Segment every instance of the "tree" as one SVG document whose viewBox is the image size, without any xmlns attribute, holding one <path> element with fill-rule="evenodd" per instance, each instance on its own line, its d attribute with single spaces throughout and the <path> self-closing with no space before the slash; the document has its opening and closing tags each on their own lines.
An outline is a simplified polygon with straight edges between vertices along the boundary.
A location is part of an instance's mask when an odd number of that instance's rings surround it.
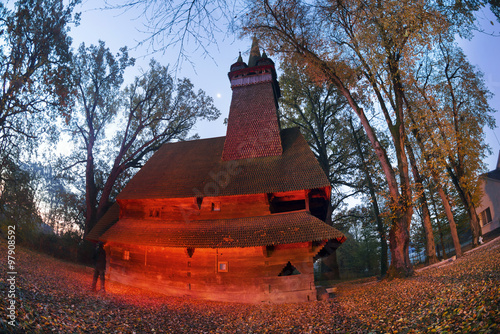
<svg viewBox="0 0 500 334">
<path fill-rule="evenodd" d="M 86 215 L 85 234 L 90 230 L 110 206 L 114 188 L 120 180 L 130 169 L 140 167 L 145 160 L 164 143 L 174 140 L 184 140 L 197 120 L 203 119 L 214 120 L 219 116 L 219 112 L 213 105 L 213 100 L 202 91 L 194 92 L 193 86 L 187 78 L 175 82 L 168 72 L 168 68 L 160 65 L 155 61 L 151 61 L 149 70 L 122 91 L 120 89 L 123 79 L 123 70 L 134 62 L 129 58 L 125 47 L 115 58 L 103 42 L 98 46 L 80 47 L 73 66 L 78 89 L 78 110 L 71 124 L 75 138 L 82 146 L 72 166 L 85 163 L 86 195 Z M 117 127 L 116 134 L 110 143 L 105 141 L 105 131 L 112 125 Z M 98 150 L 104 150 L 103 145 L 108 147 L 103 157 Z"/>
<path fill-rule="evenodd" d="M 208 0 L 169 1 L 159 0 L 135 0 L 119 1 L 107 0 L 105 9 L 125 11 L 131 10 L 140 13 L 145 19 L 144 27 L 147 34 L 140 44 L 149 44 L 154 51 L 163 51 L 177 48 L 179 59 L 190 61 L 192 53 L 191 51 L 201 51 L 203 55 L 210 56 L 210 46 L 218 46 L 218 40 L 236 32 L 241 28 L 239 20 L 246 17 L 251 8 L 251 2 L 246 1 Z M 488 5 L 490 9 L 500 23 L 500 6 L 497 0 L 442 0 L 432 4 L 447 17 L 449 22 L 454 24 L 458 33 L 469 36 L 471 30 L 481 30 L 476 24 L 476 13 Z"/>
<path fill-rule="evenodd" d="M 306 74 L 303 64 L 299 62 L 288 62 L 281 65 L 283 72 L 279 79 L 282 96 L 279 102 L 280 106 L 279 112 L 281 124 L 285 127 L 299 127 L 331 184 L 333 193 L 331 207 L 327 216 L 327 220 L 331 225 L 331 213 L 335 210 L 348 198 L 355 195 L 356 191 L 346 194 L 345 187 L 357 190 L 358 184 L 352 176 L 357 169 L 352 157 L 357 153 L 352 147 L 349 134 L 349 128 L 345 125 L 342 117 L 345 113 L 346 102 L 333 85 L 323 82 L 314 82 Z"/>
<path fill-rule="evenodd" d="M 34 197 L 35 197 L 32 181 L 32 176 L 28 171 L 24 169 L 16 162 L 11 159 L 6 159 L 4 168 L 0 173 L 0 229 L 3 234 L 7 236 L 7 226 L 15 226 L 16 236 L 21 241 L 25 241 L 41 229 L 42 220 L 39 216 Z"/>
<path fill-rule="evenodd" d="M 348 197 L 352 196 L 355 192 L 346 194 L 345 187 L 356 188 L 356 184 L 349 180 L 356 180 L 351 176 L 355 169 L 352 163 L 352 157 L 353 152 L 348 140 L 349 133 L 341 119 L 346 104 L 333 85 L 323 82 L 313 82 L 306 74 L 300 61 L 295 63 L 289 62 L 282 64 L 283 73 L 280 77 L 280 86 L 282 94 L 279 111 L 281 124 L 285 127 L 298 127 L 304 136 L 329 180 L 332 187 L 332 197 L 327 210 L 325 220 L 327 224 L 332 225 L 332 213 L 341 206 Z M 324 249 L 324 255 L 321 259 L 323 279 L 340 279 L 336 251 L 337 245 L 328 242 Z"/>
<path fill-rule="evenodd" d="M 329 180 L 332 187 L 332 199 L 326 220 L 328 224 L 336 223 L 340 220 L 351 219 L 347 214 L 335 213 L 338 209 L 342 209 L 346 199 L 352 196 L 367 193 L 373 208 L 373 216 L 376 223 L 381 245 L 381 274 L 385 275 L 387 268 L 387 244 L 385 227 L 380 213 L 377 196 L 380 189 L 375 187 L 374 164 L 376 159 L 371 153 L 367 139 L 354 128 L 353 122 L 346 112 L 346 102 L 333 85 L 326 82 L 314 82 L 307 74 L 301 61 L 294 62 L 290 60 L 280 66 L 284 73 L 280 77 L 280 86 L 282 94 L 280 101 L 280 122 L 285 126 L 298 126 L 308 142 Z M 331 276 L 326 269 L 321 272 L 334 279 L 339 279 L 335 253 L 331 256 L 322 259 L 324 266 L 332 269 Z M 331 220 L 334 212 L 335 221 Z M 333 251 L 336 247 L 330 247 Z"/>
<path fill-rule="evenodd" d="M 31 140 L 41 133 L 51 128 L 51 123 L 47 121 L 49 113 L 57 111 L 56 117 L 62 115 L 69 117 L 66 107 L 71 103 L 71 93 L 68 87 L 69 73 L 68 63 L 71 56 L 70 50 L 71 40 L 68 36 L 69 24 L 78 20 L 78 16 L 73 17 L 72 12 L 77 1 L 70 1 L 66 7 L 61 0 L 22 0 L 16 2 L 12 10 L 8 9 L 4 4 L 0 3 L 0 72 L 1 76 L 0 107 L 0 147 L 7 147 L 11 149 L 18 144 L 17 139 Z M 0 155 L 6 152 L 2 149 Z"/>
<path fill-rule="evenodd" d="M 412 44 L 418 42 L 420 34 L 426 34 L 435 20 L 432 14 L 423 25 L 419 20 L 412 20 L 419 13 L 425 13 L 419 4 L 387 2 L 370 4 L 359 2 L 335 2 L 313 7 L 298 1 L 279 1 L 271 3 L 267 0 L 256 1 L 246 23 L 247 32 L 262 34 L 274 50 L 285 56 L 290 53 L 302 57 L 316 76 L 324 78 L 336 86 L 360 121 L 384 171 L 388 186 L 388 201 L 393 221 L 389 232 L 391 255 L 391 276 L 405 276 L 412 273 L 412 266 L 409 260 L 409 228 L 413 211 L 412 204 L 412 192 L 405 146 L 406 136 L 404 124 L 404 86 L 400 70 L 402 61 L 414 55 Z M 382 111 L 392 138 L 392 146 L 397 164 L 397 170 L 391 163 L 386 149 L 381 145 L 373 126 L 361 106 L 367 96 L 361 89 L 370 87 Z"/>
<path fill-rule="evenodd" d="M 420 132 L 418 123 L 415 121 L 413 113 L 409 113 L 409 118 L 412 122 L 410 127 L 423 157 L 423 161 L 420 165 L 426 174 L 430 174 L 432 178 L 432 191 L 437 191 L 441 199 L 443 206 L 450 228 L 457 257 L 462 256 L 461 246 L 457 231 L 454 217 L 450 203 L 449 197 L 446 194 L 443 187 L 443 182 L 439 175 L 442 174 L 436 166 L 438 159 L 433 159 L 431 153 L 426 149 Z M 419 187 L 423 218 L 423 224 L 427 241 L 426 249 L 428 258 L 430 264 L 433 260 L 429 259 L 430 254 L 435 256 L 435 249 L 433 252 L 429 246 L 431 243 L 430 238 L 432 235 L 430 223 L 430 215 L 424 187 L 422 182 L 423 178 L 418 175 L 416 175 L 417 185 Z M 413 157 L 412 163 L 415 167 L 415 174 L 418 174 L 418 169 L 415 157 Z"/>
<path fill-rule="evenodd" d="M 360 162 L 360 168 L 364 174 L 364 178 L 372 207 L 373 214 L 372 215 L 376 223 L 376 228 L 380 243 L 380 275 L 385 276 L 388 270 L 387 241 L 387 231 L 386 224 L 383 219 L 381 208 L 377 194 L 381 193 L 381 186 L 376 186 L 376 178 L 373 172 L 376 168 L 369 168 L 375 164 L 376 157 L 374 157 L 372 153 L 363 148 L 362 142 L 369 142 L 362 134 L 362 129 L 355 129 L 352 118 L 349 118 L 349 125 L 351 129 L 353 140 Z"/>
<path fill-rule="evenodd" d="M 489 147 L 484 141 L 483 127 L 487 126 L 494 128 L 495 124 L 494 119 L 491 115 L 493 111 L 487 101 L 492 95 L 486 88 L 480 72 L 470 65 L 462 51 L 449 37 L 443 36 L 437 48 L 431 52 L 427 60 L 419 66 L 409 90 L 411 97 L 411 103 L 415 111 L 413 120 L 415 136 L 420 143 L 421 149 L 428 158 L 428 163 L 440 195 L 445 202 L 447 196 L 442 189 L 440 179 L 443 170 L 448 174 L 468 214 L 473 237 L 473 246 L 477 246 L 481 231 L 478 218 L 475 212 L 475 206 L 479 198 L 477 183 L 478 176 L 484 170 L 483 159 Z M 458 236 L 455 236 L 455 245 L 459 247 Z M 447 208 L 448 217 L 452 208 Z M 424 123 L 424 127 L 416 125 Z M 456 229 L 452 228 L 453 235 Z"/>
<path fill-rule="evenodd" d="M 70 125 L 76 138 L 80 139 L 84 153 L 76 163 L 85 163 L 86 167 L 85 173 L 86 215 L 85 234 L 89 232 L 98 219 L 98 195 L 99 191 L 96 181 L 96 170 L 97 160 L 94 156 L 96 143 L 104 138 L 106 127 L 117 113 L 119 103 L 120 89 L 123 79 L 123 73 L 125 68 L 133 64 L 134 60 L 129 58 L 126 48 L 122 48 L 116 58 L 112 54 L 105 46 L 105 43 L 101 41 L 98 46 L 91 45 L 88 49 L 82 44 L 73 60 L 73 70 L 75 83 L 77 91 L 78 113 L 73 117 Z"/>
<path fill-rule="evenodd" d="M 422 221 L 422 226 L 424 231 L 426 256 L 426 264 L 433 264 L 438 262 L 436 254 L 433 230 L 432 229 L 431 217 L 427 199 L 424 188 L 423 183 L 423 178 L 420 172 L 416 157 L 415 158 L 414 149 L 408 141 L 407 146 L 408 155 L 412 170 L 413 177 L 421 211 Z M 457 255 L 458 257 L 458 250 Z"/>
<path fill-rule="evenodd" d="M 409 111 L 405 101 L 411 78 L 405 70 L 414 66 L 423 56 L 422 50 L 438 47 L 442 35 L 450 31 L 457 31 L 448 14 L 440 11 L 441 7 L 431 2 L 397 1 L 372 2 L 356 1 L 323 1 L 314 6 L 302 1 L 279 1 L 257 0 L 252 2 L 250 13 L 245 20 L 244 29 L 247 34 L 260 34 L 268 44 L 268 49 L 287 59 L 291 56 L 300 57 L 307 63 L 309 71 L 318 78 L 324 78 L 337 87 L 361 122 L 384 171 L 388 186 L 387 197 L 393 221 L 389 233 L 391 249 L 391 277 L 412 274 L 412 266 L 408 258 L 409 228 L 413 212 L 413 197 L 412 180 L 407 149 L 408 135 L 405 123 Z M 386 128 L 391 137 L 391 160 L 387 151 L 381 146 L 373 126 L 363 110 L 364 101 L 374 101 L 386 121 Z"/>
<path fill-rule="evenodd" d="M 166 51 L 178 53 L 177 66 L 184 61 L 192 62 L 192 54 L 199 52 L 204 56 L 211 56 L 210 46 L 217 47 L 219 39 L 227 36 L 227 32 L 234 33 L 235 19 L 242 11 L 238 7 L 244 4 L 223 0 L 190 0 L 186 1 L 142 0 L 112 1 L 108 0 L 106 10 L 118 10 L 122 12 L 130 10 L 141 13 L 145 22 L 142 28 L 148 34 L 138 45 L 149 45 L 153 52 Z"/>
<path fill-rule="evenodd" d="M 21 239 L 26 239 L 34 233 L 40 230 L 42 221 L 39 216 L 33 182 L 33 176 L 20 161 L 24 157 L 39 143 L 42 133 L 54 137 L 55 133 L 51 119 L 61 116 L 69 117 L 68 108 L 71 103 L 71 92 L 69 88 L 69 76 L 68 63 L 71 57 L 70 48 L 71 40 L 68 36 L 69 24 L 78 22 L 78 15 L 73 16 L 73 9 L 78 1 L 69 1 L 65 6 L 61 0 L 19 0 L 12 7 L 0 2 L 0 190 L 0 219 L 2 223 L 16 225 L 17 233 Z"/>
</svg>

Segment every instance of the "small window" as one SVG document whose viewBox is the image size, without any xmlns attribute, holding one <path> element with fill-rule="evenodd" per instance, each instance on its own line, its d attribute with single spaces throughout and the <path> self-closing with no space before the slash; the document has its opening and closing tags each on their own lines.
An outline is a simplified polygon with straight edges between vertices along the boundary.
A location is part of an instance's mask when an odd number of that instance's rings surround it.
<svg viewBox="0 0 500 334">
<path fill-rule="evenodd" d="M 300 198 L 296 196 L 277 196 L 273 193 L 268 193 L 267 196 L 269 204 L 269 207 L 271 214 L 280 213 L 290 212 L 304 210 L 306 209 L 306 203 L 305 199 Z"/>
<path fill-rule="evenodd" d="M 228 272 L 228 262 L 218 262 L 218 272 Z"/>
<path fill-rule="evenodd" d="M 130 252 L 127 250 L 125 250 L 123 254 L 123 260 L 130 260 Z"/>
<path fill-rule="evenodd" d="M 492 220 L 491 211 L 489 207 L 488 208 L 481 212 L 481 217 L 482 224 L 483 226 L 491 222 Z"/>
<path fill-rule="evenodd" d="M 267 245 L 269 246 L 265 246 L 265 254 L 263 254 L 267 257 L 271 257 L 273 253 L 275 250 L 275 246 L 273 245 Z"/>
<path fill-rule="evenodd" d="M 200 209 L 201 209 L 202 204 L 203 200 L 203 197 L 196 197 L 196 204 L 199 210 Z"/>
<path fill-rule="evenodd" d="M 221 211 L 221 207 L 220 202 L 212 202 L 212 211 Z"/>
</svg>

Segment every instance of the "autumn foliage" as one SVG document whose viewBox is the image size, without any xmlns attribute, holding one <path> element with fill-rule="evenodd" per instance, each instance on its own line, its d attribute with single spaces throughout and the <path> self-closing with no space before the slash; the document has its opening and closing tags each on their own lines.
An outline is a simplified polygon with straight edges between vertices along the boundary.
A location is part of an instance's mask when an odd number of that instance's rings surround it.
<svg viewBox="0 0 500 334">
<path fill-rule="evenodd" d="M 417 272 L 413 277 L 404 280 L 382 281 L 369 280 L 341 284 L 337 286 L 337 292 L 327 301 L 292 304 L 273 305 L 269 304 L 251 305 L 232 303 L 221 303 L 169 297 L 107 281 L 107 294 L 91 293 L 92 269 L 62 261 L 18 247 L 16 251 L 18 273 L 16 282 L 18 303 L 16 328 L 9 326 L 2 315 L 0 331 L 15 333 L 253 333 L 412 333 L 430 332 L 451 333 L 497 333 L 500 329 L 500 288 L 498 284 L 500 277 L 500 239 L 498 238 L 486 245 L 466 254 L 455 261 Z M 2 310 L 5 310 L 6 277 L 2 276 Z M 8 246 L 3 238 L 0 247 L 4 255 Z M 6 261 L 1 262 L 1 271 L 7 272 Z"/>
</svg>

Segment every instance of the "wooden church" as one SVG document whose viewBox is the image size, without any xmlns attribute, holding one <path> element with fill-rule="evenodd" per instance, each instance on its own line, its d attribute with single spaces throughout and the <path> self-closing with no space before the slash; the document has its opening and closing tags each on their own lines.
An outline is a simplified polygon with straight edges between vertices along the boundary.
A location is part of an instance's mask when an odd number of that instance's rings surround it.
<svg viewBox="0 0 500 334">
<path fill-rule="evenodd" d="M 88 234 L 87 239 L 104 241 L 108 262 L 107 271 L 111 280 L 176 296 L 183 296 L 211 300 L 252 303 L 269 302 L 274 303 L 316 301 L 313 261 L 328 240 L 334 240 L 338 246 L 346 239 L 341 232 L 324 223 L 331 192 L 329 182 L 304 138 L 297 128 L 280 130 L 277 110 L 280 94 L 274 64 L 265 54 L 261 54 L 256 40 L 254 40 L 247 65 L 240 56 L 229 72 L 232 94 L 226 137 L 222 137 L 164 144 L 132 179 L 119 195 L 115 204 Z"/>
</svg>

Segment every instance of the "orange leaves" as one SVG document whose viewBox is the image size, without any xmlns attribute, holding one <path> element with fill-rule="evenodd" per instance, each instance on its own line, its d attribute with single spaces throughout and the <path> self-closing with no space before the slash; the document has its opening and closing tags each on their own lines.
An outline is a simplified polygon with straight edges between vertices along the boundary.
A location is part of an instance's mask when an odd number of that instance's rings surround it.
<svg viewBox="0 0 500 334">
<path fill-rule="evenodd" d="M 492 333 L 499 331 L 500 309 L 498 303 L 500 296 L 500 290 L 494 281 L 500 279 L 499 244 L 499 238 L 487 249 L 483 249 L 467 254 L 449 266 L 427 270 L 410 279 L 381 282 L 371 286 L 349 285 L 339 287 L 340 294 L 339 303 L 349 305 L 348 311 L 359 313 L 364 328 L 384 332 L 403 332 L 407 333 L 418 332 L 488 332 Z"/>
<path fill-rule="evenodd" d="M 299 333 L 457 333 L 468 333 L 477 332 L 494 333 L 500 331 L 500 288 L 497 283 L 500 279 L 500 238 L 490 244 L 466 254 L 449 265 L 427 269 L 408 279 L 397 279 L 390 282 L 360 281 L 339 284 L 334 298 L 327 301 L 296 304 L 265 305 L 252 305 L 210 302 L 165 296 L 107 281 L 107 294 L 91 293 L 92 269 L 61 261 L 25 250 L 19 246 L 19 283 L 18 287 L 19 305 L 16 328 L 6 328 L 12 332 L 44 333 L 48 332 L 67 333 Z M 0 251 L 6 250 L 5 240 L 0 242 Z M 0 270 L 4 270 L 4 260 L 0 265 Z"/>
</svg>

